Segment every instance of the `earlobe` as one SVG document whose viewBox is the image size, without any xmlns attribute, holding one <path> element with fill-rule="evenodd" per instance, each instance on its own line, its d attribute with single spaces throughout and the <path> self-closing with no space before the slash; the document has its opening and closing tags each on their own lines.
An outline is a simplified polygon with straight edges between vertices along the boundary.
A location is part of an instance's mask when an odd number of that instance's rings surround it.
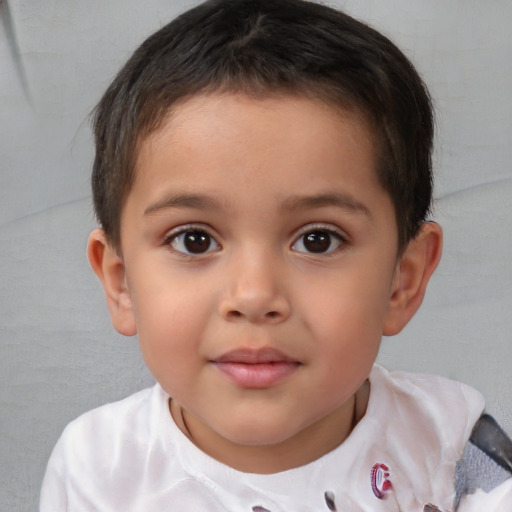
<svg viewBox="0 0 512 512">
<path fill-rule="evenodd" d="M 442 228 L 435 222 L 425 222 L 416 237 L 410 241 L 403 254 L 397 267 L 394 278 L 391 297 L 384 324 L 383 334 L 389 336 L 397 334 L 401 331 L 416 312 L 422 303 L 429 280 L 438 264 L 442 254 Z"/>
<path fill-rule="evenodd" d="M 120 333 L 127 336 L 131 336 L 136 334 L 136 328 L 132 303 L 128 288 L 126 282 L 125 267 L 122 258 L 108 241 L 102 229 L 96 229 L 91 234 L 89 238 L 87 252 L 89 261 L 92 268 L 102 283 L 105 292 L 107 305 L 109 310 L 113 326 Z"/>
</svg>

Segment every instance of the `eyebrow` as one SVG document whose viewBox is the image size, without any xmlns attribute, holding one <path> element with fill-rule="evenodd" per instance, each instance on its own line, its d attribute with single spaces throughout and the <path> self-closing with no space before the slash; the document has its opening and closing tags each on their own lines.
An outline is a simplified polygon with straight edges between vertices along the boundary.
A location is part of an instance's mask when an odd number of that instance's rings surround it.
<svg viewBox="0 0 512 512">
<path fill-rule="evenodd" d="M 294 196 L 286 199 L 283 204 L 283 209 L 292 211 L 296 210 L 312 208 L 318 208 L 330 206 L 335 206 L 354 213 L 361 213 L 371 218 L 372 216 L 369 208 L 363 203 L 357 200 L 348 194 L 338 193 L 327 193 L 308 196 Z"/>
<path fill-rule="evenodd" d="M 157 213 L 162 210 L 172 208 L 183 208 L 206 209 L 213 209 L 219 207 L 219 203 L 214 198 L 205 195 L 181 193 L 168 196 L 148 206 L 144 211 L 144 215 L 151 215 Z"/>
<path fill-rule="evenodd" d="M 335 193 L 327 193 L 308 196 L 293 196 L 286 199 L 281 206 L 281 210 L 295 211 L 303 209 L 319 208 L 323 207 L 334 206 L 351 212 L 362 213 L 371 218 L 371 213 L 369 209 L 366 205 L 347 194 Z M 210 196 L 198 194 L 181 193 L 168 196 L 148 206 L 144 211 L 144 215 L 152 215 L 166 209 L 173 208 L 215 209 L 220 207 L 220 203 L 214 198 Z"/>
</svg>

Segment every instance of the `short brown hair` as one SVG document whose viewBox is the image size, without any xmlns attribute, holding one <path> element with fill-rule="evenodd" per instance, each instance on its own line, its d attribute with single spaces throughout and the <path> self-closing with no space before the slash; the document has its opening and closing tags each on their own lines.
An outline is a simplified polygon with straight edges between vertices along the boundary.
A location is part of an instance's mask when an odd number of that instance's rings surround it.
<svg viewBox="0 0 512 512">
<path fill-rule="evenodd" d="M 161 123 L 176 103 L 196 94 L 212 92 L 239 92 L 261 96 L 276 93 L 286 93 L 317 97 L 333 105 L 359 112 L 368 119 L 374 131 L 378 166 L 378 180 L 393 200 L 398 228 L 399 250 L 415 236 L 430 211 L 432 188 L 431 154 L 433 135 L 433 114 L 429 94 L 422 80 L 410 62 L 392 42 L 374 29 L 342 12 L 317 3 L 301 0 L 209 0 L 186 12 L 148 38 L 133 54 L 103 96 L 94 113 L 94 128 L 96 151 L 92 180 L 95 211 L 109 241 L 116 247 L 120 247 L 120 219 L 123 204 L 133 182 L 138 144 Z"/>
</svg>

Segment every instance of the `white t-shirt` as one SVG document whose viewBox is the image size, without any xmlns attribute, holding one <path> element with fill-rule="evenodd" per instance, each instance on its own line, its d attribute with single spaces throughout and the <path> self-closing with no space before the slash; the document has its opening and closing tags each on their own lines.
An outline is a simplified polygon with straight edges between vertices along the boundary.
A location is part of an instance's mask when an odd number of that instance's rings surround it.
<svg viewBox="0 0 512 512">
<path fill-rule="evenodd" d="M 49 462 L 41 494 L 40 512 L 111 512 L 319 512 L 324 511 L 363 512 L 422 512 L 427 504 L 432 504 L 442 511 L 451 511 L 454 497 L 454 471 L 474 424 L 482 412 L 484 403 L 480 394 L 468 386 L 437 376 L 399 372 L 390 373 L 376 365 L 370 376 L 370 396 L 367 412 L 344 443 L 318 460 L 301 467 L 271 475 L 248 474 L 237 471 L 211 458 L 196 447 L 178 428 L 171 417 L 168 406 L 169 396 L 157 385 L 120 401 L 88 412 L 68 425 L 54 450 Z M 458 510 L 462 512 L 512 512 L 512 478 L 489 493 L 480 492 L 464 498 Z"/>
</svg>

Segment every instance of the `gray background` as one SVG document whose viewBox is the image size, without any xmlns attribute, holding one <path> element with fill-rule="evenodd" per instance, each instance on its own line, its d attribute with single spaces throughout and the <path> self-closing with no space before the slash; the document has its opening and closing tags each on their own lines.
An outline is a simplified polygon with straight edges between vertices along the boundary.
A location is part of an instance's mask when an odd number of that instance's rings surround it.
<svg viewBox="0 0 512 512">
<path fill-rule="evenodd" d="M 136 340 L 119 337 L 111 328 L 101 290 L 85 259 L 87 234 L 94 226 L 88 182 L 93 152 L 87 116 L 117 70 L 144 37 L 195 2 L 183 0 L 13 0 L 0 2 L 0 409 L 0 512 L 36 510 L 40 483 L 50 451 L 66 423 L 91 407 L 123 397 L 152 382 L 139 356 Z M 432 281 L 423 309 L 399 337 L 384 340 L 380 361 L 388 367 L 440 373 L 474 385 L 486 395 L 489 409 L 512 432 L 512 340 L 512 226 L 512 2 L 508 0 L 393 0 L 383 1 L 341 0 L 336 3 L 390 35 L 414 61 L 432 90 L 438 113 L 438 139 L 435 162 L 437 177 L 435 218 L 444 226 L 446 239 L 443 261 Z"/>
</svg>

